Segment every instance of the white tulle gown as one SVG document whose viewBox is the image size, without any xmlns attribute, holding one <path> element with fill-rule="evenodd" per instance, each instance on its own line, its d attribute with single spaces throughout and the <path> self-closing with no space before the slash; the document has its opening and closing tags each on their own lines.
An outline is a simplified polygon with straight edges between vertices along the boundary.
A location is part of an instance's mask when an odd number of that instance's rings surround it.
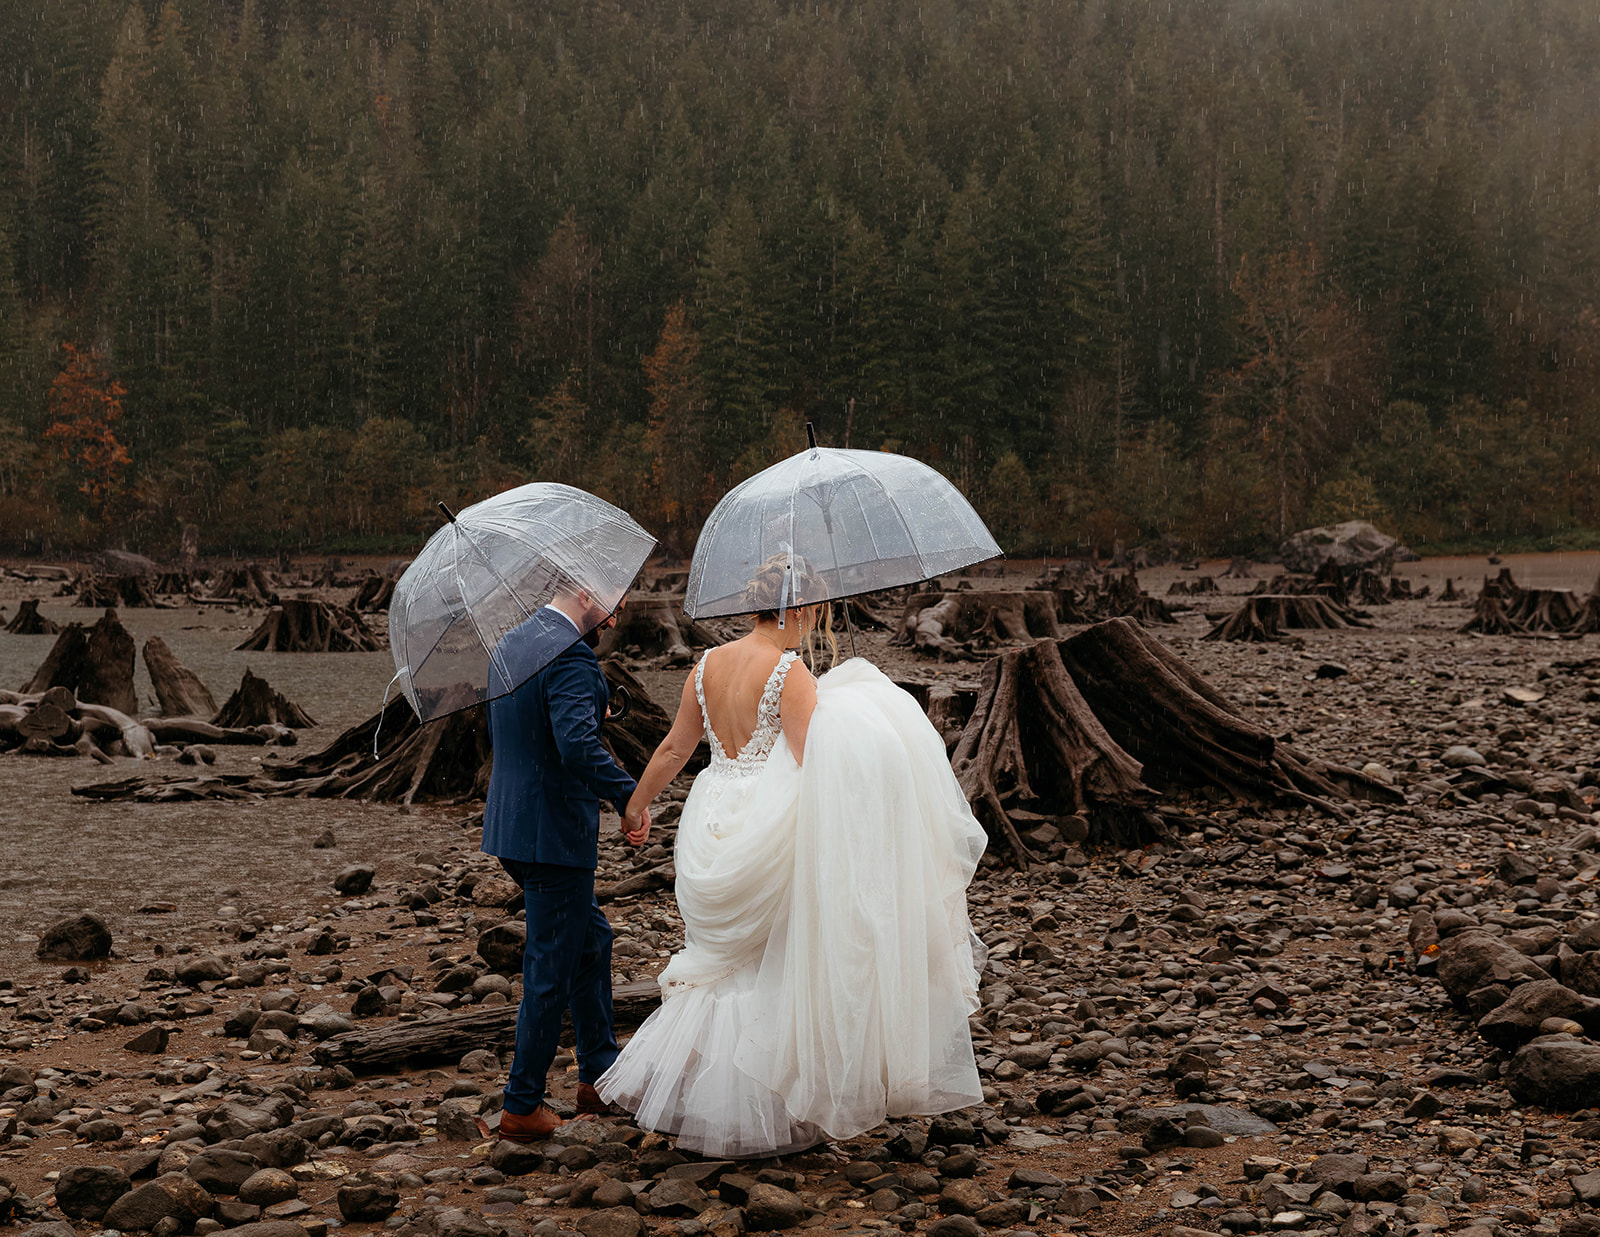
<svg viewBox="0 0 1600 1237">
<path fill-rule="evenodd" d="M 685 926 L 685 945 L 659 976 L 664 999 L 597 1084 L 602 1097 L 635 1113 L 641 1126 L 676 1135 L 680 1148 L 718 1157 L 772 1155 L 857 1135 L 889 1117 L 949 1111 L 981 1102 L 967 1019 L 977 1004 L 978 945 L 971 932 L 964 894 L 986 843 L 948 765 L 943 742 L 913 699 L 867 662 L 854 658 L 820 678 L 802 766 L 797 766 L 779 725 L 779 697 L 794 654 L 785 654 L 766 685 L 752 738 L 736 757 L 727 756 L 706 719 L 701 662 L 694 678 L 712 758 L 685 802 L 676 845 L 676 894 Z"/>
</svg>

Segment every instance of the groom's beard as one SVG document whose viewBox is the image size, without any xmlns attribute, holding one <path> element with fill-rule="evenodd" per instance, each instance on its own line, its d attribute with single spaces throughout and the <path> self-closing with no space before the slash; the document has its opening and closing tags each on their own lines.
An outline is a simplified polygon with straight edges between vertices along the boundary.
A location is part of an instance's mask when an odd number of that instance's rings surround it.
<svg viewBox="0 0 1600 1237">
<path fill-rule="evenodd" d="M 597 649 L 602 633 L 600 628 L 596 627 L 583 634 L 581 638 L 584 643 L 592 650 Z"/>
</svg>

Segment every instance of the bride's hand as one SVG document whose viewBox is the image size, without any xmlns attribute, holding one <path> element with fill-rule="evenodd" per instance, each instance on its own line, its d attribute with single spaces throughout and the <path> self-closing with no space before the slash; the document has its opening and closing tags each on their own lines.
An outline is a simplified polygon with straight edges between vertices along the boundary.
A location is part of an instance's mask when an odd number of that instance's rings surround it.
<svg viewBox="0 0 1600 1237">
<path fill-rule="evenodd" d="M 631 811 L 625 813 L 622 822 L 622 830 L 624 838 L 629 844 L 639 846 L 648 838 L 651 822 L 648 806 L 644 806 L 636 817 Z"/>
</svg>

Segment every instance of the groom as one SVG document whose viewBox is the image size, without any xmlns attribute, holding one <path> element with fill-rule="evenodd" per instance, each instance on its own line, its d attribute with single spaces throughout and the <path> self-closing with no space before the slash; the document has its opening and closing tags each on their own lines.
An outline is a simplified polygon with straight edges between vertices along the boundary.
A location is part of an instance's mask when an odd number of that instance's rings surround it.
<svg viewBox="0 0 1600 1237">
<path fill-rule="evenodd" d="M 526 922 L 522 999 L 517 1021 L 514 1060 L 505 1092 L 500 1138 L 522 1142 L 546 1138 L 562 1121 L 545 1102 L 546 1076 L 557 1050 L 564 1011 L 571 1010 L 579 1065 L 578 1112 L 606 1112 L 593 1084 L 618 1056 L 612 1016 L 611 973 L 612 931 L 594 895 L 600 804 L 608 801 L 621 809 L 636 783 L 601 746 L 600 725 L 607 712 L 609 690 L 597 659 L 583 638 L 588 631 L 615 626 L 616 619 L 582 589 L 571 585 L 504 638 L 490 681 L 491 694 L 502 689 L 501 668 L 515 681 L 515 666 L 535 659 L 549 663 L 510 692 L 490 700 L 488 711 L 494 757 L 484 818 L 482 851 L 495 857 L 523 890 Z M 624 834 L 635 845 L 647 835 L 648 815 L 637 833 Z"/>
</svg>

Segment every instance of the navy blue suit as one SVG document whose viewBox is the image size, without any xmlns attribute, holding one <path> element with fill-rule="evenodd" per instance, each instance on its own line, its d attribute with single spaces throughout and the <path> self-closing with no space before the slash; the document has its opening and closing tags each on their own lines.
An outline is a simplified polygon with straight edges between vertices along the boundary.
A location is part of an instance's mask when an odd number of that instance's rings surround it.
<svg viewBox="0 0 1600 1237">
<path fill-rule="evenodd" d="M 546 1075 L 558 1047 L 562 1015 L 570 1007 L 576 1036 L 580 1081 L 593 1083 L 617 1057 L 611 1002 L 611 930 L 593 895 L 601 801 L 622 806 L 637 784 L 602 747 L 599 730 L 610 693 L 597 659 L 565 617 L 547 608 L 536 613 L 504 638 L 499 648 L 504 674 L 491 669 L 490 691 L 502 691 L 505 677 L 515 683 L 526 665 L 549 662 L 514 690 L 491 700 L 488 707 L 494 758 L 485 812 L 482 851 L 495 856 L 524 892 L 527 939 L 523 960 L 523 995 L 518 1017 L 515 1058 L 505 1093 L 505 1110 L 526 1115 L 544 1100 Z"/>
</svg>

